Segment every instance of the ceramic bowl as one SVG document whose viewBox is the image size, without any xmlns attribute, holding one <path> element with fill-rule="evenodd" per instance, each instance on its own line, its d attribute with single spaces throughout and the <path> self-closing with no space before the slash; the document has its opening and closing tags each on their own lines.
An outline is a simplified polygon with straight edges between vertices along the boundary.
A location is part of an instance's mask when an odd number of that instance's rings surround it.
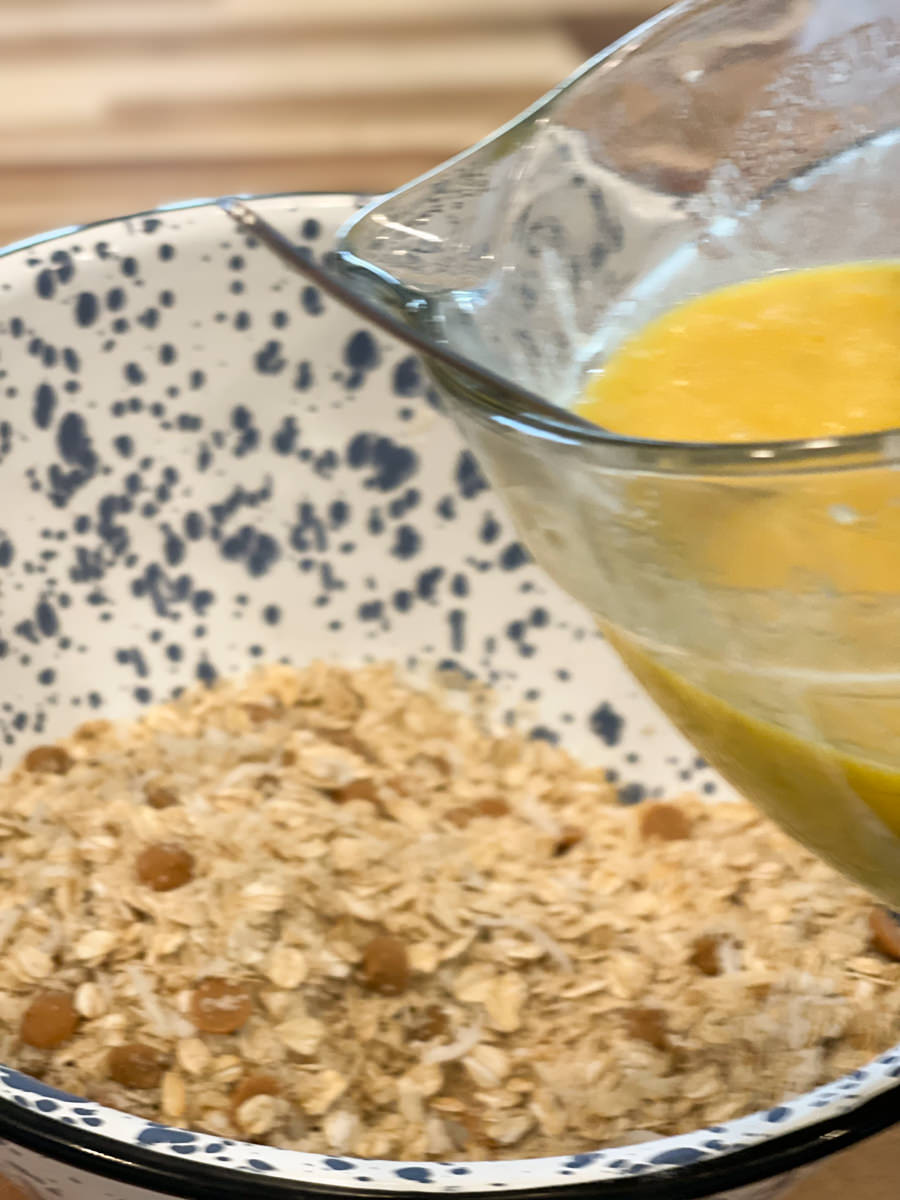
<svg viewBox="0 0 900 1200">
<path fill-rule="evenodd" d="M 0 770 L 15 762 L 29 745 L 62 734 L 94 712 L 129 717 L 183 685 L 273 660 L 397 658 L 412 672 L 439 664 L 463 668 L 492 683 L 509 710 L 526 705 L 526 729 L 607 766 L 626 805 L 690 785 L 715 799 L 725 788 L 640 693 L 580 610 L 533 565 L 471 455 L 440 410 L 419 363 L 280 267 L 212 205 L 200 202 L 47 235 L 9 248 L 0 259 L 0 641 Z M 0 1173 L 47 1200 L 149 1200 L 153 1197 L 274 1197 L 519 1193 L 628 1198 L 726 1196 L 756 1200 L 776 1194 L 793 1171 L 894 1121 L 900 1052 L 888 1052 L 852 1076 L 739 1121 L 637 1146 L 543 1159 L 460 1164 L 363 1161 L 258 1147 L 157 1125 L 62 1093 L 0 1066 Z M 259 211 L 315 253 L 325 252 L 357 202 L 350 196 L 258 198 Z"/>
</svg>

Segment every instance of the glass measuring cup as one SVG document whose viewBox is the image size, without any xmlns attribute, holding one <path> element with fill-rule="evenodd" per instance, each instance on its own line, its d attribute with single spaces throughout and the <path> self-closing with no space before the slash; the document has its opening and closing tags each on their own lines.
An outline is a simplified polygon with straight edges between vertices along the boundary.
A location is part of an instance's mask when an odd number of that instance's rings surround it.
<svg viewBox="0 0 900 1200">
<path fill-rule="evenodd" d="M 339 255 L 353 289 L 403 316 L 422 336 L 481 368 L 433 360 L 430 367 L 459 424 L 509 505 L 529 547 L 551 575 L 589 608 L 650 693 L 729 779 L 808 845 L 897 906 L 900 893 L 900 432 L 755 445 L 670 444 L 611 436 L 569 413 L 585 375 L 629 333 L 686 296 L 768 272 L 850 260 L 900 257 L 895 185 L 900 176 L 900 10 L 889 0 L 687 0 L 615 45 L 512 124 L 443 168 L 370 206 L 345 229 Z"/>
</svg>

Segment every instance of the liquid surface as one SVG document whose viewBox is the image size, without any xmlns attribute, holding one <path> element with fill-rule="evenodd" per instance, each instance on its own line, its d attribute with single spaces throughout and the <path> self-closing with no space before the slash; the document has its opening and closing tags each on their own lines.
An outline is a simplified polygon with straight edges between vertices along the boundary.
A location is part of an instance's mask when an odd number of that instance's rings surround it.
<svg viewBox="0 0 900 1200">
<path fill-rule="evenodd" d="M 613 432 L 661 440 L 739 442 L 837 436 L 900 426 L 900 263 L 861 263 L 774 275 L 704 295 L 663 315 L 620 348 L 590 385 L 580 413 Z"/>
<path fill-rule="evenodd" d="M 839 645 L 853 675 L 852 685 L 825 669 L 814 683 L 806 682 L 802 629 L 780 668 L 743 662 L 740 638 L 729 654 L 684 654 L 681 646 L 659 647 L 620 628 L 606 630 L 627 664 L 680 728 L 728 779 L 812 848 L 896 905 L 900 903 L 900 650 L 891 607 L 900 593 L 900 485 L 896 472 L 877 470 L 702 486 L 675 483 L 654 493 L 654 508 L 640 479 L 635 483 L 634 510 L 646 515 L 663 562 L 666 548 L 678 545 L 671 574 L 698 582 L 697 597 L 729 597 L 734 615 L 746 595 L 748 620 L 761 595 L 771 599 L 770 619 L 776 624 L 809 603 L 825 613 L 825 649 Z M 777 275 L 705 295 L 659 318 L 621 348 L 591 382 L 579 412 L 611 431 L 652 439 L 735 443 L 861 433 L 900 426 L 900 263 L 864 263 Z M 728 679 L 730 665 L 736 677 L 756 672 L 757 699 Z"/>
</svg>

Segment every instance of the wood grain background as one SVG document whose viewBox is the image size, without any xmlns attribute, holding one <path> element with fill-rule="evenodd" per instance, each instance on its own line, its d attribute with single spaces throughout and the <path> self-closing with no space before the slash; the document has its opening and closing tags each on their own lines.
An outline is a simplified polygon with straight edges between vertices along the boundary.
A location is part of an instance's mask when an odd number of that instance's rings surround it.
<svg viewBox="0 0 900 1200">
<path fill-rule="evenodd" d="M 235 191 L 327 190 L 380 191 L 392 188 L 467 146 L 521 110 L 595 51 L 662 6 L 662 0 L 0 0 L 0 245 L 41 230 L 143 209 L 163 202 Z M 900 1134 L 888 1134 L 830 1162 L 791 1194 L 790 1200 L 842 1200 L 849 1187 L 864 1200 L 896 1200 Z"/>
<path fill-rule="evenodd" d="M 143 209 L 157 203 L 234 191 L 326 190 L 387 191 L 475 141 L 529 104 L 593 52 L 663 5 L 660 0 L 0 0 L 0 244 L 46 228 Z"/>
</svg>

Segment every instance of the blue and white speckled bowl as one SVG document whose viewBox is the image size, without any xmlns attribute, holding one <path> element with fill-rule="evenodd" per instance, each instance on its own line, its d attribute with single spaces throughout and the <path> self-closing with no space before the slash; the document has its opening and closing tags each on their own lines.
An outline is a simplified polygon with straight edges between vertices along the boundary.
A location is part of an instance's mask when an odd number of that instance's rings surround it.
<svg viewBox="0 0 900 1200">
<path fill-rule="evenodd" d="M 190 680 L 243 670 L 259 659 L 394 657 L 415 668 L 447 660 L 492 681 L 511 706 L 530 705 L 535 736 L 554 737 L 615 770 L 624 804 L 692 783 L 709 794 L 722 786 L 642 696 L 577 608 L 531 564 L 469 453 L 440 412 L 417 362 L 282 270 L 211 205 L 199 203 L 49 235 L 9 249 L 0 261 L 0 622 L 2 770 L 32 742 L 63 733 L 92 710 L 126 716 Z M 713 1129 L 617 1150 L 514 1162 L 451 1164 L 354 1161 L 255 1147 L 155 1125 L 63 1094 L 0 1066 L 0 1171 L 45 1197 L 135 1200 L 161 1196 L 204 1197 L 460 1193 L 468 1197 L 504 1190 L 535 1196 L 557 1191 L 620 1200 L 669 1196 L 770 1198 L 791 1172 L 894 1121 L 900 1052 L 890 1052 L 855 1074 L 803 1098 Z M 258 201 L 261 213 L 319 253 L 356 204 L 347 196 L 288 196 Z"/>
</svg>

